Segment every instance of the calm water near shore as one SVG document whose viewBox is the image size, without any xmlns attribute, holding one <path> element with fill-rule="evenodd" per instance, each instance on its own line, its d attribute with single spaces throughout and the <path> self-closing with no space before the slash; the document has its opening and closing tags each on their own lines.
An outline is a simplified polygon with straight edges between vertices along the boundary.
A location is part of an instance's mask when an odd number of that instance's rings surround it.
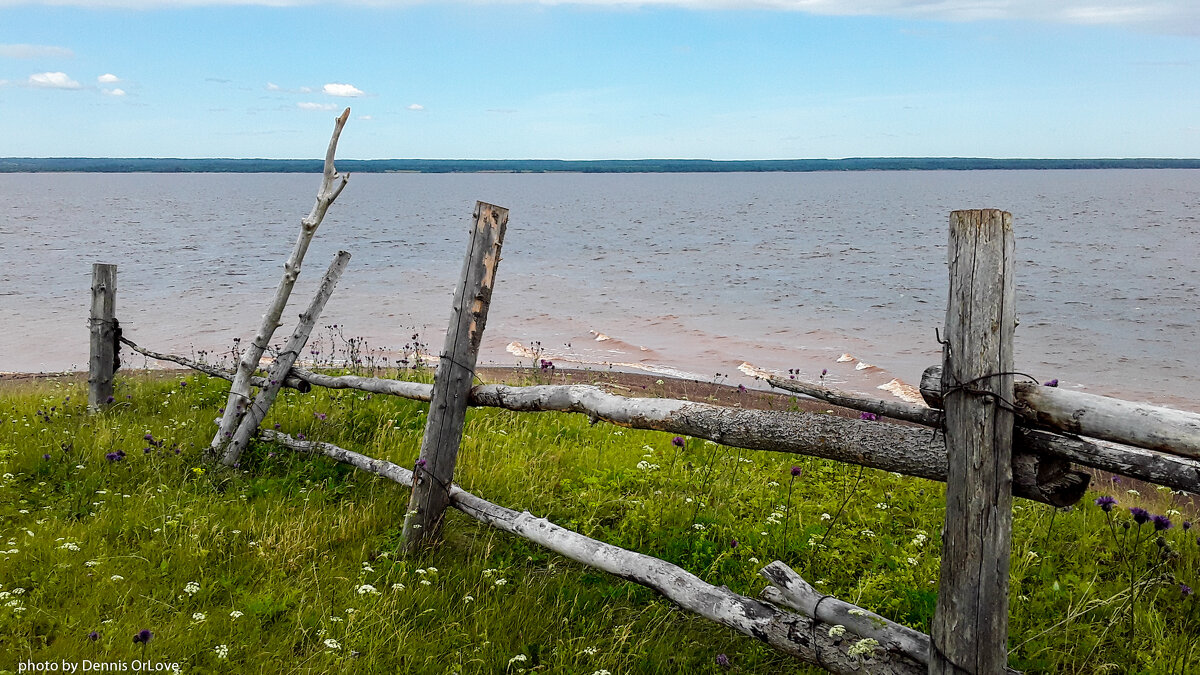
<svg viewBox="0 0 1200 675">
<path fill-rule="evenodd" d="M 813 376 L 828 367 L 832 382 L 865 392 L 896 377 L 916 385 L 923 368 L 941 359 L 934 332 L 945 320 L 947 215 L 953 209 L 996 207 L 1013 212 L 1017 244 L 1017 369 L 1065 385 L 1200 411 L 1200 172 L 1196 170 L 1100 170 L 691 174 L 356 174 L 318 232 L 287 315 L 293 318 L 308 301 L 323 270 L 339 247 L 354 256 L 321 321 L 395 353 L 417 332 L 434 353 L 439 349 L 476 199 L 508 207 L 511 213 L 481 361 L 513 365 L 509 343 L 537 341 L 555 363 L 665 369 L 738 383 L 740 362 Z M 0 348 L 0 371 L 56 371 L 86 367 L 88 289 L 92 262 L 119 264 L 118 316 L 128 338 L 161 352 L 228 351 L 234 336 L 250 337 L 276 286 L 302 217 L 308 213 L 320 178 L 312 174 L 0 174 Z"/>
</svg>

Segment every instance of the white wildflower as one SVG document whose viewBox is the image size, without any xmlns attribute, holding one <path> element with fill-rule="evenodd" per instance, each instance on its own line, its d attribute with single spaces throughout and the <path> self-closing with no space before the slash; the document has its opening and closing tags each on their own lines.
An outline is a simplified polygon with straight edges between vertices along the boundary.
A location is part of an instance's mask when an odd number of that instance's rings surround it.
<svg viewBox="0 0 1200 675">
<path fill-rule="evenodd" d="M 506 584 L 507 584 L 507 580 L 503 578 L 499 578 L 494 582 L 495 586 L 502 586 Z"/>
<path fill-rule="evenodd" d="M 917 559 L 912 557 L 907 557 L 907 561 L 909 565 L 915 566 L 919 563 Z"/>
<path fill-rule="evenodd" d="M 1126 491 L 1128 494 L 1136 496 L 1140 496 L 1140 492 L 1138 490 L 1134 489 L 1130 489 Z"/>
<path fill-rule="evenodd" d="M 201 587 L 197 582 L 191 581 L 185 585 L 184 590 L 189 596 L 193 595 L 199 591 Z"/>
<path fill-rule="evenodd" d="M 426 570 L 430 573 L 437 573 L 438 569 L 435 567 L 430 566 Z"/>
<path fill-rule="evenodd" d="M 193 621 L 198 622 L 204 622 L 206 619 L 206 614 L 199 612 L 195 612 L 192 616 Z"/>
<path fill-rule="evenodd" d="M 703 531 L 707 528 L 702 524 L 700 523 L 695 523 L 692 528 L 698 531 Z"/>
<path fill-rule="evenodd" d="M 868 529 L 864 529 L 859 532 L 863 537 L 870 538 L 874 538 L 875 534 L 872 530 Z"/>
<path fill-rule="evenodd" d="M 359 585 L 356 590 L 359 595 L 378 595 L 379 591 L 373 585 L 367 584 Z"/>
<path fill-rule="evenodd" d="M 599 650 L 595 647 L 588 647 L 584 649 L 580 652 L 589 656 L 594 656 Z"/>
<path fill-rule="evenodd" d="M 470 595 L 466 595 L 463 599 L 464 604 L 468 604 L 474 601 L 474 597 Z"/>
<path fill-rule="evenodd" d="M 234 610 L 230 612 L 230 617 L 234 619 L 240 618 L 244 615 L 244 613 L 238 610 Z"/>
<path fill-rule="evenodd" d="M 404 584 L 400 583 L 395 583 L 391 586 L 392 590 L 404 590 L 405 588 Z"/>
<path fill-rule="evenodd" d="M 110 580 L 115 582 L 116 581 L 122 581 L 126 578 L 118 574 L 114 574 L 110 576 Z"/>
<path fill-rule="evenodd" d="M 760 562 L 758 558 L 756 557 L 750 557 L 747 561 L 753 564 L 759 564 Z"/>
<path fill-rule="evenodd" d="M 420 579 L 420 584 L 424 586 L 428 586 L 432 585 L 430 581 L 425 579 Z"/>
<path fill-rule="evenodd" d="M 886 510 L 890 508 L 890 506 L 886 503 L 878 503 L 875 505 L 877 509 L 882 510 Z"/>
<path fill-rule="evenodd" d="M 527 657 L 523 654 L 519 654 L 509 659 L 508 665 L 511 666 L 517 662 L 523 662 L 527 661 Z"/>
<path fill-rule="evenodd" d="M 66 542 L 57 547 L 61 550 L 66 550 L 76 552 L 80 550 L 79 546 L 73 542 Z"/>
<path fill-rule="evenodd" d="M 229 651 L 228 645 L 222 644 L 214 648 L 217 658 L 222 660 L 227 659 Z"/>
<path fill-rule="evenodd" d="M 846 633 L 846 629 L 844 625 L 839 624 L 831 627 L 828 632 L 829 637 L 836 639 L 842 637 Z"/>
<path fill-rule="evenodd" d="M 879 646 L 879 642 L 872 638 L 866 638 L 855 643 L 847 652 L 849 656 L 867 656 L 873 654 L 875 649 Z"/>
<path fill-rule="evenodd" d="M 827 521 L 832 519 L 832 518 L 831 514 L 827 513 L 822 513 L 820 517 L 821 521 Z"/>
<path fill-rule="evenodd" d="M 95 560 L 90 560 L 83 563 L 87 567 L 92 567 L 96 566 L 100 564 L 100 562 Z"/>
<path fill-rule="evenodd" d="M 341 648 L 340 643 L 336 639 L 330 638 L 326 638 L 323 643 L 326 648 L 332 650 L 337 650 Z"/>
</svg>

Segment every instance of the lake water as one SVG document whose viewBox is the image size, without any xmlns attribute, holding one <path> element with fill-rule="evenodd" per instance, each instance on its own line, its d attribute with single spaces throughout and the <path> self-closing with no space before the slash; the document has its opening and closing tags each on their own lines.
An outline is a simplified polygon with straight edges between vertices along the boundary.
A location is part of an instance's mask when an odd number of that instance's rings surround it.
<svg viewBox="0 0 1200 675">
<path fill-rule="evenodd" d="M 480 362 L 514 365 L 509 343 L 540 341 L 546 357 L 561 365 L 655 369 L 748 384 L 736 371 L 740 362 L 812 376 L 825 368 L 836 385 L 867 392 L 895 377 L 916 385 L 923 369 L 941 359 L 935 333 L 945 319 L 947 222 L 950 210 L 997 207 L 1013 212 L 1017 257 L 1017 370 L 1086 390 L 1200 410 L 1200 170 L 1099 170 L 693 174 L 355 174 L 317 233 L 285 320 L 305 307 L 325 267 L 340 247 L 354 256 L 321 321 L 395 354 L 417 333 L 435 354 L 440 348 L 476 199 L 512 210 Z M 86 368 L 90 268 L 95 261 L 118 264 L 118 315 L 127 336 L 150 349 L 186 354 L 227 351 L 235 336 L 251 337 L 276 287 L 302 218 L 311 208 L 319 176 L 285 174 L 0 174 L 0 354 L 0 371 L 53 371 Z"/>
</svg>

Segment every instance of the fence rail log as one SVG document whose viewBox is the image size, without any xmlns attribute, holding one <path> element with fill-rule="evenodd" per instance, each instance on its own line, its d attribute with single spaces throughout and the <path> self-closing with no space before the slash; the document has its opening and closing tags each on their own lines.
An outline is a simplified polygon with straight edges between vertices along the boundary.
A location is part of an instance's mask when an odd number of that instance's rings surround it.
<svg viewBox="0 0 1200 675">
<path fill-rule="evenodd" d="M 315 203 L 309 215 L 302 219 L 300 230 L 292 251 L 284 266 L 284 273 L 273 299 L 254 338 L 243 354 L 231 385 L 224 412 L 208 452 L 210 457 L 217 458 L 222 456 L 227 445 L 240 423 L 250 402 L 251 379 L 275 331 L 280 325 L 280 318 L 300 272 L 303 259 L 311 241 L 328 210 L 347 184 L 348 176 L 337 172 L 334 162 L 338 140 L 351 110 L 347 108 L 336 120 L 326 154 L 322 179 Z"/>
<path fill-rule="evenodd" d="M 276 398 L 286 375 L 301 353 L 326 303 L 333 292 L 351 256 L 347 251 L 338 251 L 322 279 L 317 292 L 305 312 L 301 314 L 292 335 L 269 369 L 266 386 L 260 387 L 253 403 L 246 412 L 227 446 L 221 461 L 227 466 L 235 466 Z"/>
<path fill-rule="evenodd" d="M 942 426 L 943 415 L 941 411 L 930 407 L 869 397 L 803 381 L 783 378 L 776 374 L 744 362 L 739 368 L 742 373 L 764 380 L 773 387 L 810 396 L 836 405 L 938 428 Z"/>
<path fill-rule="evenodd" d="M 782 652 L 835 673 L 853 674 L 870 673 L 915 675 L 926 672 L 924 666 L 907 655 L 876 650 L 866 659 L 846 653 L 851 645 L 829 636 L 827 628 L 810 618 L 782 610 L 772 604 L 737 594 L 725 587 L 711 585 L 686 570 L 663 560 L 608 544 L 555 525 L 545 519 L 497 505 L 453 485 L 449 489 L 449 505 L 478 521 L 528 540 L 575 561 L 654 590 L 682 608 L 755 638 Z M 393 463 L 369 457 L 328 443 L 298 440 L 280 432 L 261 430 L 263 438 L 300 452 L 320 454 L 411 487 L 414 473 Z"/>
<path fill-rule="evenodd" d="M 1030 382 L 1017 382 L 1014 386 L 1014 405 L 1020 423 L 1040 428 L 1074 434 L 1200 460 L 1200 414 L 1121 400 L 1115 398 L 1045 386 Z M 931 407 L 942 408 L 941 367 L 936 365 L 926 369 L 922 376 L 920 390 L 923 397 Z"/>
<path fill-rule="evenodd" d="M 135 351 L 151 359 L 172 362 L 214 377 L 221 378 L 232 382 L 235 376 L 234 372 L 221 369 L 213 365 L 196 361 L 185 357 L 157 352 L 147 349 L 136 344 L 127 338 L 121 337 L 120 342 Z M 283 386 L 304 393 L 311 391 L 312 385 L 294 374 L 290 373 L 283 381 Z M 251 379 L 252 386 L 261 388 L 268 383 L 268 379 L 264 377 L 255 375 Z"/>
</svg>

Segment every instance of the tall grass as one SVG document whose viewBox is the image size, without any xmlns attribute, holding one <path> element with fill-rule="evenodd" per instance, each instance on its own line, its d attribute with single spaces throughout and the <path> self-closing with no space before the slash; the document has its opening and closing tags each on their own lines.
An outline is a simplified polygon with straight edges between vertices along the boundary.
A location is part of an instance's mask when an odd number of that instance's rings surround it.
<svg viewBox="0 0 1200 675">
<path fill-rule="evenodd" d="M 397 553 L 408 490 L 325 459 L 299 456 L 265 444 L 254 445 L 235 472 L 212 472 L 202 458 L 229 384 L 197 376 L 135 374 L 118 378 L 115 406 L 100 414 L 86 414 L 84 385 L 66 379 L 7 384 L 0 394 L 0 668 L 16 673 L 24 662 L 176 663 L 189 672 L 672 673 L 719 672 L 719 653 L 741 673 L 816 672 L 724 628 L 682 612 L 647 589 L 595 572 L 451 511 L 442 545 L 405 558 Z M 593 537 L 668 560 L 741 594 L 756 595 L 764 585 L 756 570 L 779 557 L 822 590 L 927 632 L 935 603 L 944 490 L 936 483 L 809 458 L 734 449 L 706 442 L 597 424 L 580 415 L 472 410 L 468 416 L 456 478 L 465 488 L 498 504 L 529 511 Z M 1200 609 L 1187 587 L 1200 588 L 1200 532 L 1185 523 L 1196 515 L 1176 494 L 1106 479 L 1076 508 L 1058 510 L 1017 499 L 1011 574 L 1011 664 L 1031 672 L 1194 672 L 1200 668 Z M 416 459 L 427 406 L 358 392 L 320 391 L 282 394 L 265 424 L 410 466 Z M 1170 530 L 1132 522 L 1130 505 L 1169 517 Z M 1120 501 L 1107 513 L 1092 501 L 1102 492 Z"/>
</svg>

